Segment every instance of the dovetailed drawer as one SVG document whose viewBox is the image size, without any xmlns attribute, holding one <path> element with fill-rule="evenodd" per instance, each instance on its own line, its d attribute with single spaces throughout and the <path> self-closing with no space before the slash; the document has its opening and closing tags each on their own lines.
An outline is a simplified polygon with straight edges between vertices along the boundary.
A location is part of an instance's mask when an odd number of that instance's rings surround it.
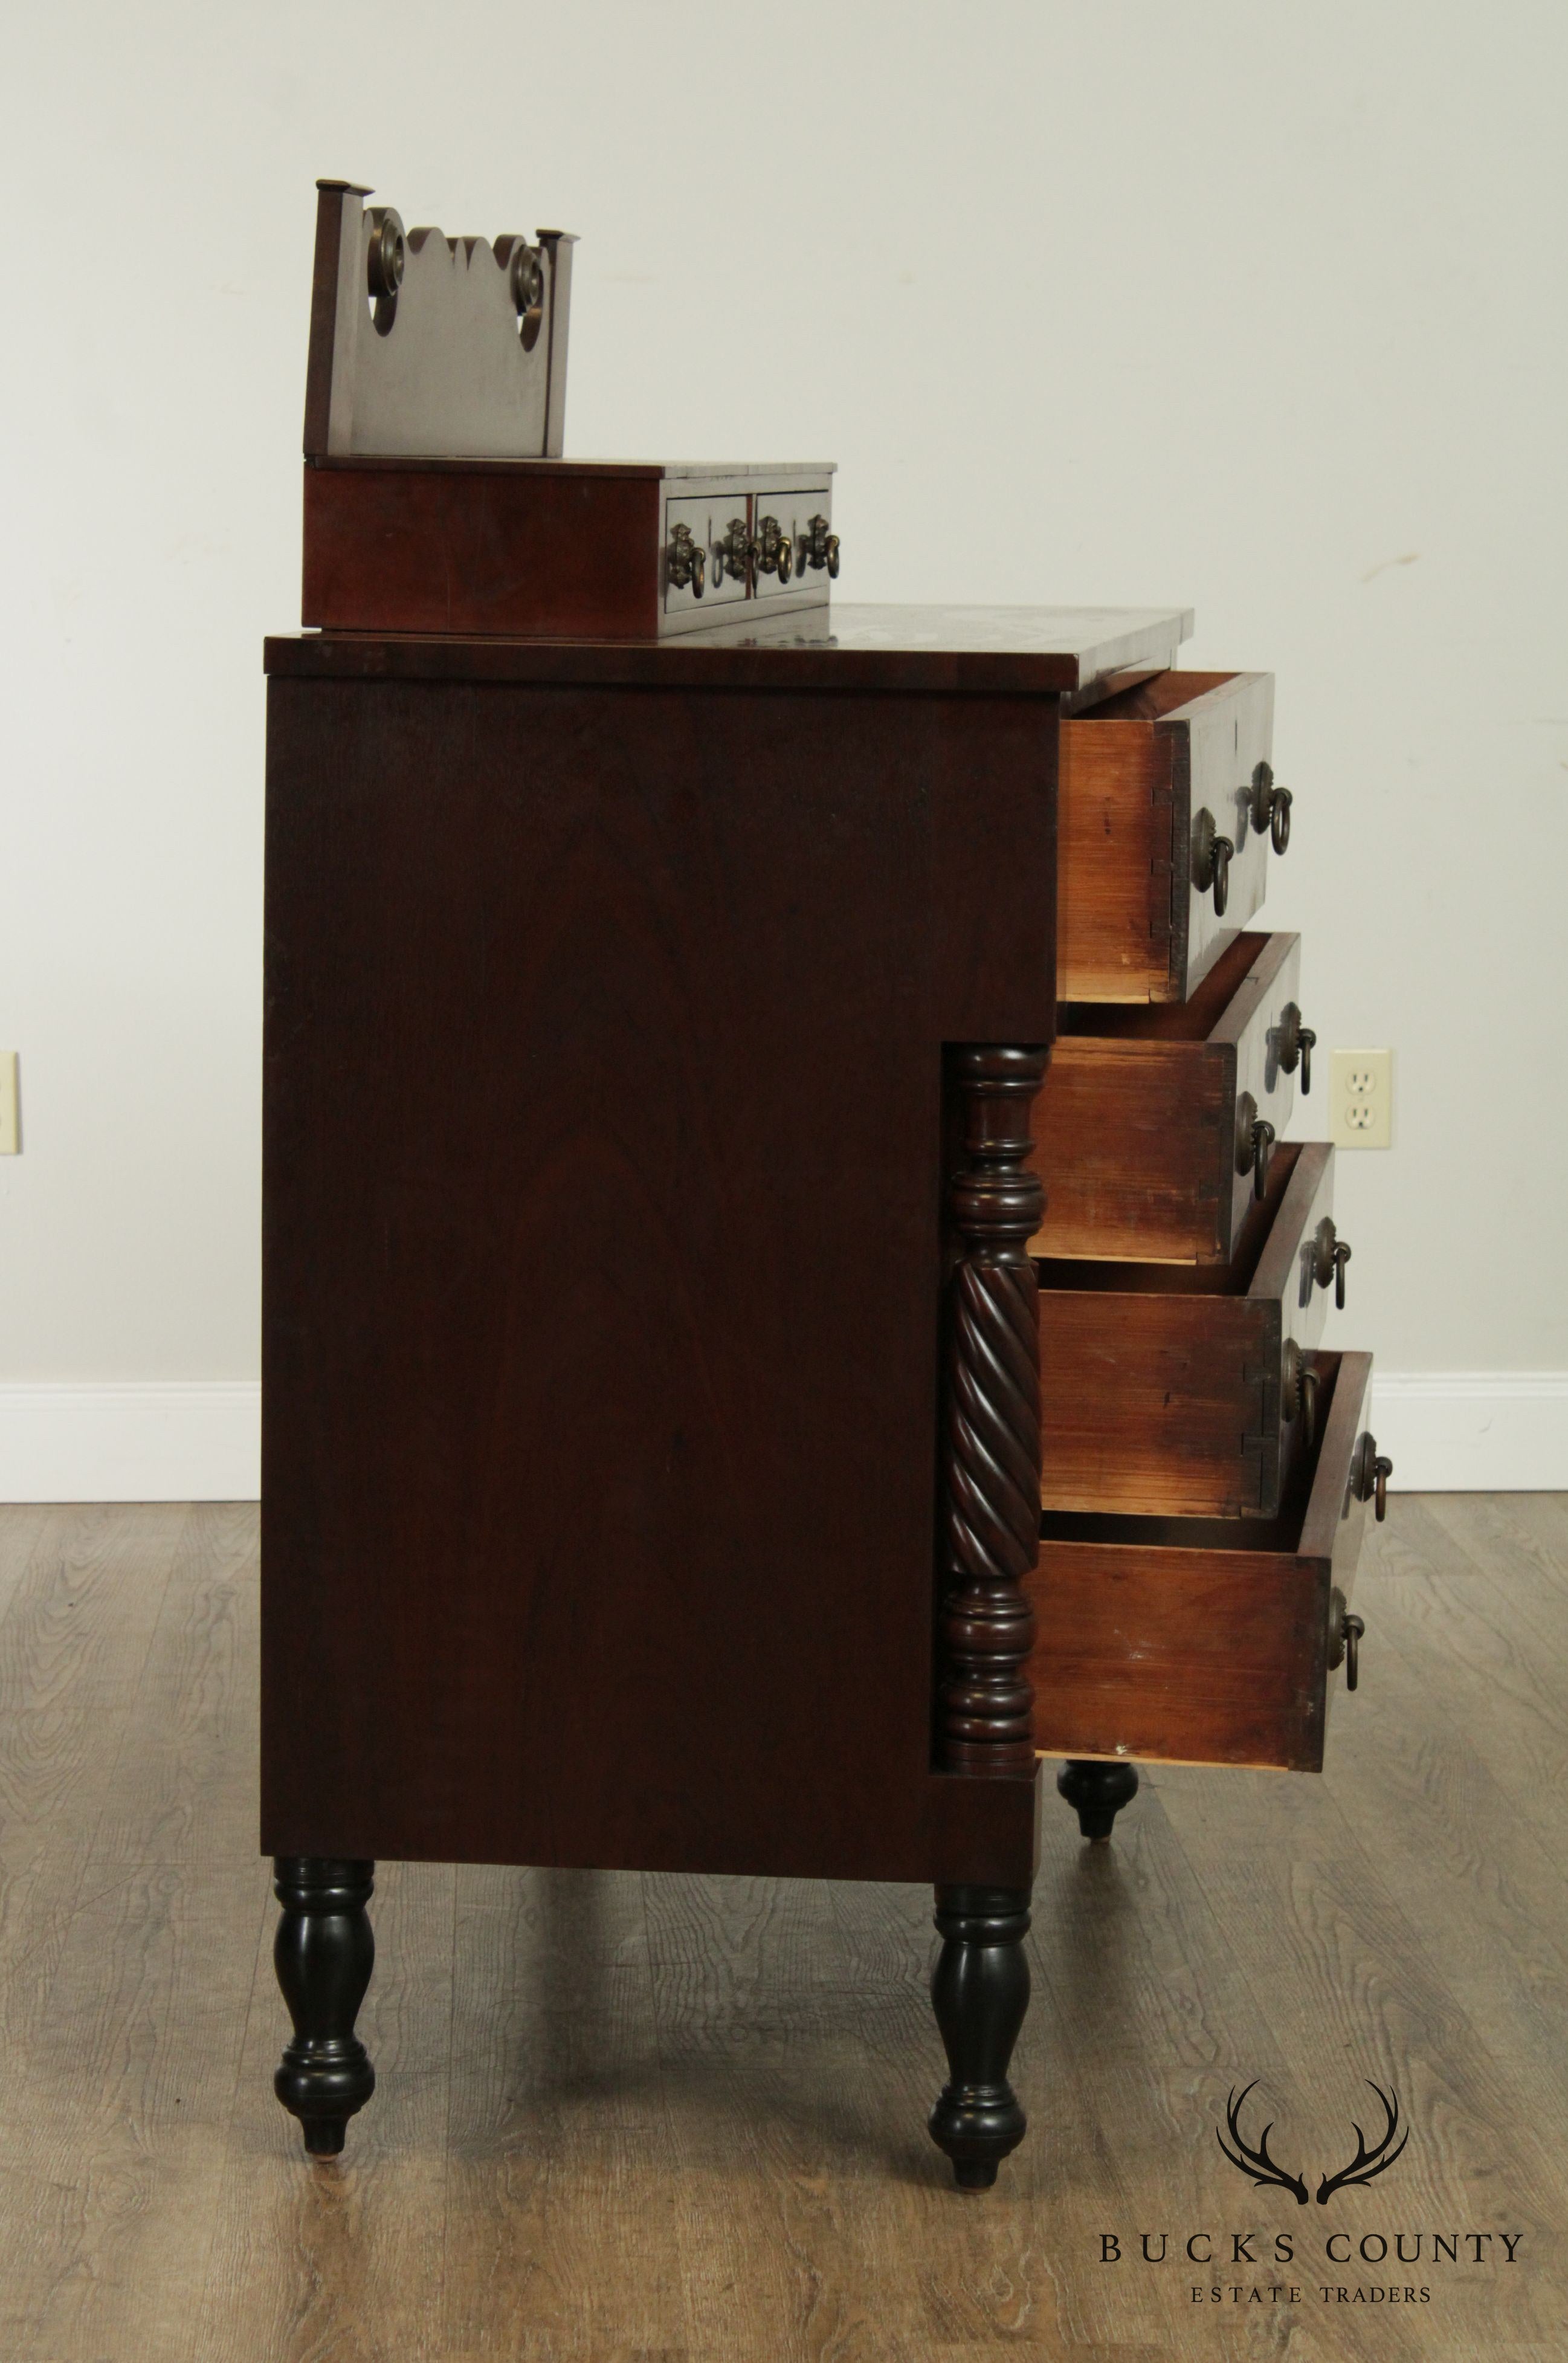
<svg viewBox="0 0 1568 2363">
<path fill-rule="evenodd" d="M 1169 671 L 1062 722 L 1059 767 L 1058 997 L 1065 1002 L 1184 1002 L 1264 904 L 1274 817 L 1259 827 L 1259 815 L 1274 792 L 1271 769 L 1274 687 L 1272 675 Z M 1278 834 L 1287 841 L 1288 804 L 1281 804 Z M 1216 840 L 1232 848 L 1228 860 L 1215 861 Z"/>
<path fill-rule="evenodd" d="M 1303 1043 L 1297 936 L 1239 935 L 1186 1004 L 1126 1006 L 1065 1004 L 1058 1012 L 1059 1037 L 1032 1113 L 1033 1164 L 1045 1184 L 1046 1211 L 1031 1252 L 1050 1257 L 1213 1263 L 1230 1259 L 1257 1191 L 1259 1125 L 1280 1136 L 1310 1069 L 1310 1038 Z"/>
<path fill-rule="evenodd" d="M 1374 1498 L 1375 1447 L 1366 1428 L 1371 1356 L 1317 1355 L 1325 1416 L 1318 1443 L 1298 1470 L 1285 1509 L 1275 1520 L 1237 1523 L 1064 1515 L 1043 1518 L 1040 1565 L 1023 1582 L 1036 1614 L 1038 1637 L 1030 1660 L 1035 1745 L 1043 1754 L 1321 1769 L 1329 1690 L 1337 1678 L 1368 1500 Z"/>
<path fill-rule="evenodd" d="M 1332 1224 L 1332 1149 L 1317 1144 L 1286 1144 L 1274 1155 L 1266 1197 L 1249 1211 L 1231 1261 L 1221 1266 L 1040 1260 L 1043 1507 L 1052 1511 L 1227 1518 L 1273 1516 L 1286 1493 L 1291 1468 L 1320 1425 L 1306 1354 L 1321 1335 L 1325 1311 L 1342 1276 L 1328 1259 L 1339 1243 Z"/>
</svg>

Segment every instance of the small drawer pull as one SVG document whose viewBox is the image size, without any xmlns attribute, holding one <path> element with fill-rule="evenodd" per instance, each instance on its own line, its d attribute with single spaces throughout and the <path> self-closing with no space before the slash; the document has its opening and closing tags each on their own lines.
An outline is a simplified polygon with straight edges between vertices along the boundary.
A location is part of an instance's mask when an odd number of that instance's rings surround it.
<svg viewBox="0 0 1568 2363">
<path fill-rule="evenodd" d="M 1352 1472 L 1353 1490 L 1359 1501 L 1374 1501 L 1375 1522 L 1384 1523 L 1386 1511 L 1387 1481 L 1393 1471 L 1393 1463 L 1388 1457 L 1378 1452 L 1375 1437 L 1368 1430 L 1360 1438 Z"/>
<path fill-rule="evenodd" d="M 1309 1451 L 1316 1442 L 1318 1398 L 1320 1381 L 1318 1370 L 1309 1362 L 1295 1338 L 1288 1338 L 1283 1352 L 1281 1390 L 1283 1416 L 1286 1424 L 1292 1424 L 1298 1415 L 1303 1420 L 1303 1442 Z"/>
<path fill-rule="evenodd" d="M 1260 1201 L 1265 1197 L 1272 1150 L 1277 1137 L 1272 1122 L 1258 1117 L 1253 1094 L 1243 1092 L 1237 1096 L 1236 1166 L 1239 1173 L 1252 1172 L 1253 1181 L 1253 1198 Z"/>
<path fill-rule="evenodd" d="M 1228 904 L 1229 866 L 1235 853 L 1232 840 L 1217 833 L 1212 814 L 1205 807 L 1200 809 L 1194 826 L 1193 878 L 1199 891 L 1212 891 L 1215 915 L 1223 917 Z"/>
<path fill-rule="evenodd" d="M 1344 1664 L 1347 1692 L 1357 1690 L 1359 1670 L 1358 1658 L 1359 1645 L 1365 1632 L 1364 1619 L 1349 1610 L 1343 1592 L 1336 1586 L 1331 1590 L 1331 1602 L 1328 1664 L 1331 1671 Z"/>
<path fill-rule="evenodd" d="M 701 599 L 704 593 L 706 553 L 702 544 L 695 540 L 690 527 L 681 522 L 673 527 L 668 560 L 668 578 L 672 586 L 679 589 L 690 587 L 696 598 Z"/>
<path fill-rule="evenodd" d="M 840 570 L 840 543 L 838 535 L 832 532 L 826 517 L 817 513 L 810 521 L 806 535 L 799 539 L 796 548 L 796 571 L 803 577 L 809 566 L 815 571 L 825 570 L 831 579 L 836 579 Z"/>
<path fill-rule="evenodd" d="M 793 569 L 793 556 L 790 538 L 783 533 L 776 517 L 767 515 L 759 520 L 756 563 L 761 573 L 777 574 L 781 584 L 789 583 Z"/>
<path fill-rule="evenodd" d="M 1254 768 L 1252 783 L 1251 812 L 1253 823 L 1260 834 L 1267 828 L 1275 854 L 1284 855 L 1289 845 L 1292 796 L 1289 790 L 1275 785 L 1272 768 L 1267 761 L 1260 761 Z"/>
<path fill-rule="evenodd" d="M 1345 1304 L 1345 1268 L 1352 1257 L 1351 1247 L 1339 1239 L 1333 1219 L 1326 1216 L 1320 1224 L 1315 1236 L 1313 1254 L 1313 1276 L 1318 1285 L 1327 1288 L 1332 1282 L 1334 1288 L 1336 1309 L 1342 1310 Z"/>
<path fill-rule="evenodd" d="M 727 569 L 731 578 L 748 585 L 757 555 L 757 545 L 750 537 L 744 519 L 732 519 L 724 535 L 716 545 L 714 560 L 715 581 L 722 581 Z"/>
<path fill-rule="evenodd" d="M 1293 1073 L 1299 1062 L 1301 1070 L 1301 1089 L 1304 1096 L 1310 1093 L 1310 1054 L 1317 1042 L 1315 1030 L 1302 1025 L 1298 1005 L 1291 1001 L 1283 1009 L 1276 1035 L 1276 1045 L 1280 1069 L 1286 1073 Z"/>
</svg>

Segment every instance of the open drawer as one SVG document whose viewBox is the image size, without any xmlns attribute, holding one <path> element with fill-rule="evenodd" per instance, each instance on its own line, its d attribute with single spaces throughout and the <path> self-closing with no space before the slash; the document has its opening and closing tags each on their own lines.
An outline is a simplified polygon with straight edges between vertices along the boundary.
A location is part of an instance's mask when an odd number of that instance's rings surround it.
<svg viewBox="0 0 1568 2363">
<path fill-rule="evenodd" d="M 1271 675 L 1165 671 L 1061 724 L 1058 842 L 1058 998 L 1065 1001 L 1183 1002 L 1264 903 L 1271 841 L 1282 852 L 1288 841 L 1289 798 L 1275 787 L 1271 770 L 1274 679 Z"/>
<path fill-rule="evenodd" d="M 1325 1415 L 1318 1442 L 1299 1468 L 1286 1508 L 1276 1520 L 1235 1522 L 1044 1516 L 1039 1568 L 1023 1583 L 1036 1614 L 1038 1638 L 1030 1660 L 1035 1745 L 1043 1754 L 1321 1769 L 1329 1683 L 1359 1639 L 1359 1621 L 1348 1616 L 1367 1501 L 1381 1497 L 1390 1470 L 1365 1427 L 1372 1357 L 1322 1353 L 1315 1357 Z"/>
<path fill-rule="evenodd" d="M 1045 1509 L 1189 1517 L 1272 1517 L 1285 1497 L 1290 1468 L 1319 1426 L 1315 1384 L 1304 1354 L 1320 1337 L 1327 1303 L 1343 1296 L 1348 1251 L 1332 1221 L 1332 1149 L 1326 1144 L 1286 1144 L 1273 1155 L 1264 1198 L 1250 1206 L 1230 1263 L 1209 1265 L 1041 1260 L 1039 1269 L 1043 1440 L 1042 1502 Z"/>
<path fill-rule="evenodd" d="M 1222 1262 L 1230 1259 L 1250 1204 L 1264 1188 L 1270 1143 L 1284 1131 L 1297 1085 L 1309 1091 L 1313 1033 L 1303 1026 L 1299 1003 L 1299 938 L 1293 934 L 1238 935 L 1187 1003 L 1125 1006 L 1066 1003 L 1058 1011 L 1058 1038 L 1032 1114 L 1033 1165 L 1046 1186 L 1046 1211 L 1031 1252 L 1047 1257 Z"/>
</svg>

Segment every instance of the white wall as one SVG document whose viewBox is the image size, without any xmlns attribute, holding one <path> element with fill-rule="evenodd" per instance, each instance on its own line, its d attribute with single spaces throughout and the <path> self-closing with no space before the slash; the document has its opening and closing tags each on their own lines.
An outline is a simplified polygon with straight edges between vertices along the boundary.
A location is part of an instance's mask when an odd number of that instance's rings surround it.
<svg viewBox="0 0 1568 2363">
<path fill-rule="evenodd" d="M 7 240 L 0 1042 L 22 1052 L 25 1155 L 1 1164 L 0 1491 L 134 1490 L 138 1452 L 124 1388 L 150 1381 L 145 1489 L 229 1490 L 243 1481 L 257 1354 L 261 636 L 298 618 L 300 430 L 315 174 L 372 180 L 406 219 L 488 233 L 561 221 L 578 230 L 568 451 L 836 459 L 848 597 L 1194 604 L 1194 662 L 1276 671 L 1278 771 L 1296 791 L 1296 839 L 1267 917 L 1306 932 L 1306 1008 L 1322 1043 L 1395 1045 L 1397 1148 L 1340 1160 L 1353 1306 L 1337 1329 L 1399 1373 L 1504 1372 L 1544 1438 L 1505 1481 L 1568 1481 L 1568 1401 L 1517 1376 L 1568 1369 L 1561 915 L 1568 880 L 1563 101 L 1568 18 L 1559 0 L 1304 5 L 677 6 L 58 4 L 10 17 L 0 92 Z M 226 1447 L 155 1448 L 182 1393 L 238 1418 Z M 1469 1397 L 1436 1390 L 1473 1443 Z"/>
</svg>

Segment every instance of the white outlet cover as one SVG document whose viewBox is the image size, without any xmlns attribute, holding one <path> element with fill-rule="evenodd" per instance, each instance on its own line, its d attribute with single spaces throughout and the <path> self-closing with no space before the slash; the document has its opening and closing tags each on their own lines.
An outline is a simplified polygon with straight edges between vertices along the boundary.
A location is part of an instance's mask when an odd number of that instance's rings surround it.
<svg viewBox="0 0 1568 2363">
<path fill-rule="evenodd" d="M 0 1155 L 13 1155 L 18 1153 L 20 1146 L 19 1128 L 18 1063 L 17 1052 L 0 1052 Z"/>
<path fill-rule="evenodd" d="M 1347 1149 L 1387 1148 L 1391 1147 L 1392 1101 L 1392 1051 L 1386 1048 L 1336 1049 L 1331 1053 L 1330 1095 L 1331 1137 L 1335 1147 Z"/>
</svg>

